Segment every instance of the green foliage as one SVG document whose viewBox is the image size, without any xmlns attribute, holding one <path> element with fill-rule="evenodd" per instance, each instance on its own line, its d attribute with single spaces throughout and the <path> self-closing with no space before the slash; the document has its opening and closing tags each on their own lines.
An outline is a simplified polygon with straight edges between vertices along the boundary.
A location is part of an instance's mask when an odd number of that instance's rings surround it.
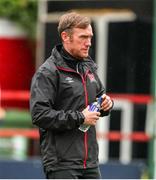
<svg viewBox="0 0 156 180">
<path fill-rule="evenodd" d="M 36 31 L 37 13 L 37 0 L 0 0 L 0 17 L 2 17 L 10 20 L 15 22 L 19 25 L 24 29 L 25 29 L 30 37 L 33 38 L 35 37 Z"/>
</svg>

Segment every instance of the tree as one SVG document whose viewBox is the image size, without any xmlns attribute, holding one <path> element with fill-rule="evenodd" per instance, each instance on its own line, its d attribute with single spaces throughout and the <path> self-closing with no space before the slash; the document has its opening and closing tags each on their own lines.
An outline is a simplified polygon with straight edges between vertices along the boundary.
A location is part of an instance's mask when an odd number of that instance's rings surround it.
<svg viewBox="0 0 156 180">
<path fill-rule="evenodd" d="M 0 16 L 1 18 L 5 18 L 9 20 L 13 21 L 17 23 L 17 25 L 21 26 L 27 33 L 29 37 L 34 38 L 35 38 L 36 31 L 37 13 L 37 0 L 0 0 Z"/>
</svg>

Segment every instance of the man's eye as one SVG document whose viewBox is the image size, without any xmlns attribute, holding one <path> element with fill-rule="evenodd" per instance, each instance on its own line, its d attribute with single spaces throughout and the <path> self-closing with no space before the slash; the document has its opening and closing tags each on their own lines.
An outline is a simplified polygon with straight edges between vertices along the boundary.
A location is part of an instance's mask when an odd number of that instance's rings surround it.
<svg viewBox="0 0 156 180">
<path fill-rule="evenodd" d="M 88 39 L 88 37 L 86 36 L 82 36 L 82 39 Z"/>
</svg>

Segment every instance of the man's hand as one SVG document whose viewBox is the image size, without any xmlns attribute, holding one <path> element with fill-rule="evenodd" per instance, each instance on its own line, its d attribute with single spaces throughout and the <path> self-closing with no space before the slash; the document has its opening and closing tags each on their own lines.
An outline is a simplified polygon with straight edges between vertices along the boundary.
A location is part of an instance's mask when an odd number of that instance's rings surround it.
<svg viewBox="0 0 156 180">
<path fill-rule="evenodd" d="M 95 126 L 98 119 L 99 119 L 100 113 L 101 112 L 93 112 L 89 111 L 89 106 L 86 107 L 88 108 L 85 108 L 82 112 L 85 118 L 84 120 L 84 124 L 89 125 L 94 125 Z"/>
<path fill-rule="evenodd" d="M 102 97 L 101 110 L 106 111 L 110 110 L 113 106 L 113 102 L 109 96 L 105 94 L 103 94 Z"/>
</svg>

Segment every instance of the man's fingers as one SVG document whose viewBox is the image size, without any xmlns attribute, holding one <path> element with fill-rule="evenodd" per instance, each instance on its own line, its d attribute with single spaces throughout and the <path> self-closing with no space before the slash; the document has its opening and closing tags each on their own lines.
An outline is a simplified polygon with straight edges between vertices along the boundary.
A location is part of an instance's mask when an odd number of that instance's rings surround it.
<svg viewBox="0 0 156 180">
<path fill-rule="evenodd" d="M 101 109 L 105 111 L 109 110 L 112 106 L 113 105 L 112 102 L 111 98 L 109 96 L 105 95 L 104 94 L 104 98 L 103 101 L 101 105 Z"/>
<path fill-rule="evenodd" d="M 105 111 L 109 110 L 112 106 L 112 101 L 110 101 L 105 105 L 103 107 L 104 111 Z"/>
<path fill-rule="evenodd" d="M 111 100 L 109 96 L 105 96 L 101 105 L 102 106 L 106 105 L 104 104 L 109 104 Z"/>
<path fill-rule="evenodd" d="M 105 94 L 104 94 L 101 96 L 103 100 L 105 100 L 107 95 Z"/>
</svg>

